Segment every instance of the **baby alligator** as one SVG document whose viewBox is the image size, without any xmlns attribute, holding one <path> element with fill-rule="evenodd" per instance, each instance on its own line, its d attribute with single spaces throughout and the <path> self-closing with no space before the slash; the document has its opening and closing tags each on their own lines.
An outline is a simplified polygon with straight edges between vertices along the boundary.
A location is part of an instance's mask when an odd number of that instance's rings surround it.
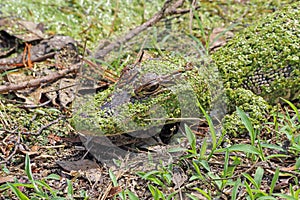
<svg viewBox="0 0 300 200">
<path fill-rule="evenodd" d="M 258 23 L 247 28 L 242 32 L 238 34 L 224 47 L 213 54 L 212 61 L 201 63 L 196 59 L 183 57 L 174 53 L 167 53 L 126 68 L 118 83 L 103 92 L 96 94 L 94 99 L 80 108 L 73 119 L 73 124 L 79 131 L 96 136 L 127 134 L 134 138 L 148 138 L 165 131 L 167 125 L 168 132 L 176 132 L 177 126 L 173 126 L 174 124 L 188 121 L 195 124 L 199 118 L 203 118 L 200 108 L 200 104 L 207 111 L 216 111 L 217 104 L 226 109 L 227 114 L 223 119 L 223 131 L 231 135 L 237 136 L 245 130 L 235 111 L 237 106 L 247 112 L 255 128 L 259 128 L 271 111 L 274 105 L 279 101 L 279 97 L 284 97 L 296 103 L 300 100 L 300 29 L 299 24 L 300 12 L 299 8 L 300 3 L 297 2 L 283 9 L 272 14 Z M 166 141 L 165 136 L 160 135 L 162 140 Z"/>
</svg>

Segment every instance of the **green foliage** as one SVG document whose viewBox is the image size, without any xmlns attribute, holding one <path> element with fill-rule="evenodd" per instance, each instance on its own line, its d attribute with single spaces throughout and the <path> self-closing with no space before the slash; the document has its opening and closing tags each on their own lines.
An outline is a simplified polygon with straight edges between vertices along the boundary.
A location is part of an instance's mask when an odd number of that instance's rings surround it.
<svg viewBox="0 0 300 200">
<path fill-rule="evenodd" d="M 139 198 L 132 192 L 128 190 L 126 190 L 126 192 L 128 196 L 129 199 L 132 200 L 139 200 Z"/>
<path fill-rule="evenodd" d="M 128 31 L 129 29 L 142 23 L 160 9 L 164 2 L 160 0 L 155 2 L 141 1 L 90 1 L 84 0 L 64 1 L 60 0 L 48 1 L 28 1 L 30 0 L 23 1 L 13 0 L 7 2 L 1 6 L 2 15 L 10 16 L 11 14 L 16 15 L 21 18 L 40 23 L 40 22 L 44 23 L 49 33 L 63 34 L 68 35 L 76 39 L 83 41 L 87 40 L 88 47 L 93 49 L 97 47 L 98 42 L 113 35 L 122 33 Z"/>
<path fill-rule="evenodd" d="M 276 183 L 279 177 L 279 168 L 277 167 L 274 175 L 272 179 L 272 180 L 270 188 L 269 194 L 272 194 Z"/>
<path fill-rule="evenodd" d="M 50 200 L 54 199 L 59 200 L 72 199 L 73 197 L 73 192 L 74 194 L 72 183 L 70 180 L 67 180 L 67 197 L 63 197 L 62 192 L 58 190 L 53 188 L 48 184 L 47 185 L 47 180 L 60 180 L 60 176 L 59 176 L 55 174 L 51 174 L 45 178 L 41 180 L 35 180 L 32 173 L 29 155 L 27 154 L 26 153 L 25 160 L 25 172 L 30 183 L 20 183 L 17 181 L 14 183 L 7 183 L 0 186 L 0 191 L 4 191 L 9 189 L 15 194 L 17 198 L 22 200 L 37 199 L 43 199 Z M 23 192 L 18 188 L 23 187 L 25 188 L 25 193 Z M 85 197 L 86 200 L 86 196 L 82 196 Z"/>
<path fill-rule="evenodd" d="M 0 129 L 12 130 L 16 129 L 16 127 L 24 133 L 32 133 L 33 135 L 41 130 L 41 128 L 50 123 L 56 120 L 61 117 L 58 122 L 46 128 L 44 128 L 40 134 L 34 137 L 30 137 L 31 142 L 36 143 L 37 141 L 40 145 L 44 145 L 48 143 L 47 136 L 44 136 L 55 132 L 59 136 L 65 135 L 65 134 L 70 132 L 71 128 L 66 125 L 66 121 L 62 118 L 64 113 L 55 108 L 46 108 L 28 109 L 22 108 L 23 105 L 18 105 L 11 104 L 5 101 L 4 100 L 5 104 L 1 103 L 0 106 L 0 113 L 1 117 L 0 124 Z M 1 94 L 0 96 L 0 102 L 2 99 Z"/>
<path fill-rule="evenodd" d="M 161 200 L 159 199 L 165 200 L 164 194 L 160 191 L 157 187 L 153 186 L 151 185 L 152 184 L 148 185 L 148 187 L 152 195 L 155 200 Z"/>
<path fill-rule="evenodd" d="M 221 196 L 225 189 L 232 188 L 231 199 L 237 199 L 241 189 L 246 192 L 246 199 L 274 199 L 278 198 L 293 199 L 299 199 L 300 188 L 294 191 L 293 186 L 299 186 L 299 180 L 295 175 L 287 173 L 290 178 L 294 180 L 295 185 L 289 184 L 289 194 L 275 193 L 275 187 L 282 172 L 277 168 L 272 178 L 270 189 L 266 192 L 262 186 L 266 171 L 261 167 L 254 167 L 255 171 L 254 175 L 245 171 L 241 174 L 240 169 L 244 167 L 243 162 L 247 159 L 254 164 L 260 161 L 271 161 L 271 159 L 298 156 L 300 151 L 299 121 L 300 117 L 297 106 L 288 101 L 284 100 L 291 108 L 296 115 L 290 115 L 289 111 L 274 116 L 274 122 L 267 124 L 258 124 L 267 128 L 273 126 L 279 137 L 286 136 L 291 146 L 286 150 L 278 144 L 270 144 L 260 138 L 260 130 L 251 118 L 266 116 L 265 109 L 260 110 L 254 108 L 266 105 L 262 98 L 254 98 L 254 107 L 250 107 L 248 102 L 242 106 L 238 106 L 235 113 L 237 118 L 231 118 L 228 122 L 231 128 L 236 124 L 234 120 L 240 120 L 250 137 L 250 142 L 246 144 L 230 144 L 222 146 L 224 135 L 218 136 L 211 118 L 200 104 L 199 106 L 209 126 L 211 142 L 205 138 L 200 148 L 195 135 L 186 124 L 185 131 L 190 148 L 186 150 L 186 154 L 181 158 L 183 162 L 187 162 L 189 169 L 186 173 L 189 177 L 188 182 L 200 183 L 188 188 L 182 188 L 190 192 L 186 196 L 194 200 L 199 198 L 191 193 L 191 190 L 197 192 L 207 199 L 215 199 Z M 154 2 L 155 6 L 150 10 L 144 9 L 152 2 L 144 1 L 119 1 L 106 3 L 102 2 L 74 1 L 63 1 L 57 0 L 50 4 L 46 2 L 9 1 L 2 8 L 4 13 L 9 13 L 8 7 L 14 8 L 21 17 L 47 22 L 48 30 L 57 33 L 70 35 L 83 40 L 87 39 L 90 47 L 95 48 L 94 42 L 112 35 L 121 33 L 142 22 L 158 10 L 163 1 Z M 298 32 L 299 25 L 293 23 L 300 12 L 292 6 L 291 12 L 287 12 L 286 17 L 292 20 L 285 25 L 284 21 L 273 21 L 269 24 L 267 20 L 260 26 L 251 28 L 247 31 L 239 34 L 235 40 L 236 46 L 232 41 L 225 48 L 215 55 L 217 64 L 224 67 L 221 73 L 228 74 L 228 67 L 236 73 L 230 73 L 234 76 L 226 77 L 232 82 L 225 82 L 238 88 L 246 78 L 239 76 L 249 70 L 242 67 L 249 67 L 249 63 L 253 62 L 257 65 L 275 68 L 292 64 L 297 67 L 299 66 L 299 38 L 295 37 L 293 28 Z M 46 180 L 59 180 L 60 176 L 52 174 L 41 180 L 36 180 L 31 169 L 29 155 L 25 156 L 25 170 L 29 183 L 20 183 L 16 179 L 15 183 L 8 183 L 0 185 L 0 191 L 11 191 L 18 199 L 74 199 L 74 191 L 71 180 L 67 180 L 67 195 L 63 198 L 63 193 L 53 188 L 48 184 Z M 148 187 L 153 199 L 172 199 L 179 191 L 171 193 L 168 189 L 173 188 L 172 173 L 174 163 L 169 166 L 147 172 L 138 172 L 139 176 L 148 182 Z M 211 44 L 207 30 L 205 20 L 210 19 L 210 14 L 206 12 L 201 13 L 193 10 L 198 30 L 200 29 L 200 37 L 191 34 L 190 37 L 198 44 L 199 54 L 204 48 L 207 55 Z M 32 125 L 26 123 L 25 111 L 18 109 L 6 110 L 1 107 L 0 112 L 10 116 L 17 113 L 25 128 L 33 126 L 35 130 L 45 122 L 41 121 Z M 30 119 L 35 115 L 42 120 L 49 117 L 48 111 L 55 115 L 61 114 L 55 110 L 48 110 L 38 109 L 31 115 L 26 115 Z M 260 50 L 273 45 L 273 43 L 277 45 L 281 53 L 272 57 L 264 55 L 265 51 Z M 292 92 L 299 89 L 299 80 L 295 78 L 290 86 L 283 79 L 278 85 L 283 88 L 287 87 Z M 131 191 L 127 189 L 118 194 L 120 199 L 128 198 L 134 200 L 140 199 Z M 215 162 L 219 156 L 223 156 L 221 171 L 215 171 Z M 240 95 L 234 94 L 230 98 L 239 100 L 250 94 L 242 91 Z M 118 185 L 117 178 L 110 169 L 109 174 L 114 186 Z M 284 35 L 283 39 L 271 34 L 275 29 Z M 236 25 L 231 25 L 215 38 L 215 41 L 225 33 Z M 118 57 L 113 65 L 121 66 L 126 64 Z M 298 174 L 300 163 L 300 157 L 294 161 Z M 269 42 L 260 46 L 258 50 L 254 48 L 264 40 Z M 281 152 L 270 155 L 265 155 L 267 151 Z M 222 12 L 221 7 L 214 6 L 215 11 Z M 232 65 L 223 64 L 229 60 L 233 60 Z M 2 171 L 9 175 L 9 170 L 3 167 Z M 254 115 L 249 116 L 249 110 L 255 110 Z M 290 46 L 286 49 L 282 49 L 283 43 Z M 87 199 L 86 193 L 82 192 L 82 198 Z M 299 68 L 294 72 L 299 78 Z M 262 31 L 262 36 L 257 37 L 258 31 Z M 125 14 L 139 19 L 133 20 Z M 56 7 L 51 4 L 60 4 L 60 7 Z M 152 70 L 158 69 L 156 64 Z M 19 187 L 23 187 L 26 189 L 21 191 Z M 253 56 L 253 51 L 258 53 Z M 114 128 L 114 123 L 109 128 Z M 137 111 L 141 107 L 135 107 Z M 229 17 L 224 14 L 223 18 Z M 277 13 L 274 17 L 281 15 Z M 72 12 L 70 8 L 75 8 Z"/>
<path fill-rule="evenodd" d="M 195 135 L 187 125 L 185 123 L 185 132 L 189 143 L 191 148 L 191 150 L 188 150 L 191 154 L 196 155 L 197 155 L 196 143 L 196 139 Z"/>
<path fill-rule="evenodd" d="M 297 155 L 300 150 L 300 138 L 299 131 L 300 133 L 299 112 L 297 106 L 290 102 L 290 101 L 283 99 L 290 107 L 295 114 L 291 115 L 287 109 L 285 114 L 280 113 L 274 114 L 275 119 L 276 123 L 277 131 L 281 134 L 285 135 L 289 141 L 290 145 L 289 152 L 295 155 Z"/>
<path fill-rule="evenodd" d="M 280 78 L 274 82 L 274 86 L 270 88 L 267 86 L 259 86 L 260 90 L 259 94 L 273 104 L 274 104 L 279 97 L 288 96 L 290 95 L 290 100 L 299 99 L 298 93 L 300 85 L 299 76 L 299 60 L 299 47 L 300 39 L 297 34 L 299 29 L 298 19 L 300 15 L 299 8 L 299 1 L 284 8 L 279 12 L 275 12 L 264 19 L 241 32 L 236 35 L 234 39 L 230 41 L 226 46 L 212 55 L 215 62 L 225 80 L 226 87 L 231 88 L 247 87 L 256 90 L 257 85 L 250 81 L 251 76 L 255 77 L 253 69 L 257 69 L 258 71 L 263 73 L 266 79 L 272 74 L 280 74 L 283 69 L 290 65 L 293 72 L 293 76 Z M 269 56 L 271 55 L 278 55 L 276 56 Z M 267 73 L 272 71 L 273 73 Z"/>
<path fill-rule="evenodd" d="M 150 181 L 150 182 L 155 184 L 165 189 L 168 185 L 169 187 L 172 182 L 172 175 L 171 168 L 172 170 L 172 165 L 170 165 L 170 166 L 166 168 L 167 167 L 162 167 L 162 169 L 160 170 L 153 170 L 149 172 L 137 172 L 138 175 L 143 179 Z"/>
<path fill-rule="evenodd" d="M 245 112 L 238 107 L 236 107 L 238 115 L 239 115 L 243 123 L 248 131 L 248 132 L 250 135 L 251 141 L 251 145 L 255 145 L 255 143 L 256 135 L 257 135 L 255 130 L 254 129 L 250 120 L 247 116 Z"/>
<path fill-rule="evenodd" d="M 17 197 L 18 198 L 22 200 L 29 200 L 29 198 L 23 193 L 13 184 L 7 183 L 7 187 L 8 185 L 10 189 L 14 192 Z"/>
<path fill-rule="evenodd" d="M 234 200 L 237 198 L 238 190 L 241 184 L 241 180 L 239 177 L 235 182 L 232 190 L 232 194 L 231 199 Z"/>
<path fill-rule="evenodd" d="M 297 199 L 299 196 L 299 191 L 295 192 L 291 189 L 290 195 L 275 193 L 273 192 L 278 179 L 279 179 L 279 168 L 277 168 L 273 176 L 269 192 L 266 192 L 261 186 L 264 176 L 265 170 L 261 167 L 257 167 L 254 176 L 243 172 L 242 175 L 247 180 L 241 183 L 241 178 L 239 178 L 235 181 L 231 180 L 234 175 L 236 167 L 242 163 L 237 159 L 235 159 L 230 156 L 230 152 L 243 152 L 256 163 L 258 158 L 262 161 L 268 160 L 275 158 L 286 157 L 286 155 L 279 153 L 267 156 L 264 155 L 267 149 L 279 152 L 285 150 L 281 147 L 273 144 L 264 143 L 259 137 L 259 132 L 253 126 L 246 113 L 241 109 L 237 107 L 237 112 L 248 132 L 250 136 L 250 144 L 234 144 L 224 148 L 217 147 L 213 155 L 217 153 L 223 152 L 225 153 L 224 160 L 224 167 L 222 173 L 222 179 L 217 175 L 211 171 L 210 163 L 206 161 L 207 157 L 201 157 L 201 159 L 195 155 L 196 149 L 192 147 L 195 143 L 191 132 L 188 127 L 185 127 L 187 133 L 189 131 L 188 138 L 192 150 L 186 152 L 194 156 L 189 157 L 195 158 L 192 162 L 194 172 L 189 181 L 198 180 L 204 181 L 204 180 L 210 179 L 219 190 L 229 186 L 233 186 L 232 199 L 236 199 L 237 197 L 238 190 L 245 188 L 247 196 L 247 199 L 276 199 L 276 197 L 280 197 L 288 199 Z M 282 125 L 281 122 L 285 123 L 287 118 L 289 123 L 284 126 L 299 126 L 299 122 L 297 120 L 297 113 L 292 120 L 287 112 L 286 115 L 281 116 L 286 120 L 277 120 L 279 129 Z M 193 188 L 197 191 L 202 194 L 205 198 L 210 199 L 211 197 L 207 192 L 200 188 Z M 297 107 L 291 103 L 289 104 L 296 114 Z M 299 158 L 295 163 L 297 169 L 300 165 Z M 300 152 L 293 149 L 294 145 L 292 145 L 289 151 Z M 191 199 L 195 199 L 194 195 L 188 195 Z M 234 162 L 229 165 L 230 157 Z M 297 183 L 297 179 L 295 176 L 295 180 Z M 284 132 L 280 133 L 284 135 Z M 289 138 L 293 140 L 293 137 Z M 204 173 L 203 168 L 206 172 Z"/>
</svg>

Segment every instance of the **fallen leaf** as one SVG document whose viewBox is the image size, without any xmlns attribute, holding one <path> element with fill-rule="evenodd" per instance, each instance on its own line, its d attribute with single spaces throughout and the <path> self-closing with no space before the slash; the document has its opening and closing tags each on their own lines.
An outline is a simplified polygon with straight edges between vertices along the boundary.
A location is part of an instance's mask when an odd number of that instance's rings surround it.
<svg viewBox="0 0 300 200">
<path fill-rule="evenodd" d="M 24 154 L 28 154 L 29 156 L 33 155 L 37 155 L 40 153 L 37 151 L 31 151 L 23 150 L 19 150 Z"/>
<path fill-rule="evenodd" d="M 59 97 L 60 103 L 65 109 L 69 103 L 73 102 L 74 98 L 75 98 L 76 90 L 76 80 L 74 79 L 67 78 L 63 78 L 60 80 L 59 89 Z"/>
<path fill-rule="evenodd" d="M 209 38 L 210 42 L 210 50 L 215 50 L 219 48 L 227 43 L 227 39 L 228 39 L 234 36 L 233 32 L 226 30 L 226 28 L 218 27 L 220 28 L 217 28 L 213 29 L 212 33 L 211 33 Z"/>
<path fill-rule="evenodd" d="M 73 143 L 80 143 L 81 141 L 80 136 L 74 136 L 76 137 L 72 136 L 74 137 L 66 137 L 62 138 L 63 141 Z"/>
<path fill-rule="evenodd" d="M 69 172 L 73 171 L 77 171 L 81 170 L 84 171 L 89 169 L 98 168 L 99 168 L 98 164 L 96 162 L 86 159 L 82 159 L 84 160 L 72 161 L 58 161 L 56 162 L 60 167 Z"/>
<path fill-rule="evenodd" d="M 61 142 L 62 141 L 61 137 L 58 136 L 53 134 L 49 134 L 48 137 L 49 143 L 53 145 L 57 143 L 57 142 Z"/>
<path fill-rule="evenodd" d="M 187 175 L 185 173 L 182 168 L 178 167 L 174 167 L 173 172 L 172 180 L 175 185 L 176 186 L 174 187 L 179 189 L 187 179 Z"/>
<path fill-rule="evenodd" d="M 290 172 L 291 171 L 295 171 L 296 170 L 296 166 L 294 165 L 290 167 L 284 167 L 280 168 L 281 171 Z"/>
<path fill-rule="evenodd" d="M 40 146 L 35 145 L 30 148 L 32 150 L 30 151 L 37 152 L 40 148 Z"/>
<path fill-rule="evenodd" d="M 45 37 L 42 31 L 42 25 L 41 23 L 37 24 L 33 22 L 27 21 L 19 21 L 18 23 L 30 32 L 30 33 L 27 34 L 25 38 L 23 35 L 22 39 L 24 39 L 26 41 L 30 41 L 38 39 L 44 39 Z"/>
<path fill-rule="evenodd" d="M 115 186 L 117 187 L 112 187 L 108 195 L 107 194 L 107 198 L 110 198 L 121 192 L 122 190 L 120 186 Z"/>
<path fill-rule="evenodd" d="M 0 177 L 0 184 L 8 182 L 14 182 L 14 177 L 12 176 L 7 176 L 5 177 Z"/>
</svg>

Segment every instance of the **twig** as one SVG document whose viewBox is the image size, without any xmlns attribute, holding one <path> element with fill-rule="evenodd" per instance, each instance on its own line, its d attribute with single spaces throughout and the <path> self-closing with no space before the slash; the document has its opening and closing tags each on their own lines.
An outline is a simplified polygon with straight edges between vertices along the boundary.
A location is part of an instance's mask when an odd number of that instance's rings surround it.
<svg viewBox="0 0 300 200">
<path fill-rule="evenodd" d="M 61 70 L 43 77 L 20 83 L 16 84 L 1 85 L 0 88 L 0 94 L 6 92 L 19 90 L 27 88 L 38 87 L 43 84 L 55 81 L 65 76 L 66 75 L 79 69 L 81 65 L 81 63 L 78 63 L 73 66 L 69 67 L 71 68 Z"/>
<path fill-rule="evenodd" d="M 3 161 L 0 162 L 0 164 L 3 164 L 8 162 L 16 153 L 19 148 L 20 143 L 20 139 L 21 135 L 20 137 L 21 133 L 19 131 L 18 133 L 18 137 L 17 141 L 15 145 L 14 151 Z"/>
<path fill-rule="evenodd" d="M 98 200 L 103 200 L 107 199 L 108 196 L 110 191 L 111 191 L 111 190 L 113 186 L 112 182 L 110 182 L 107 188 L 102 196 L 100 195 L 98 198 Z M 120 169 L 117 174 L 116 176 L 116 180 L 119 180 L 122 175 L 123 177 L 123 175 L 125 172 Z"/>
<path fill-rule="evenodd" d="M 20 106 L 17 107 L 22 108 L 26 108 L 29 109 L 27 108 L 31 109 L 36 108 L 43 107 L 50 103 L 52 100 L 53 99 L 49 99 L 49 100 L 43 103 L 36 105 L 27 104 Z"/>
<path fill-rule="evenodd" d="M 180 10 L 173 10 L 171 14 L 173 15 L 177 14 L 181 15 L 184 14 L 189 13 L 191 9 L 182 9 Z M 194 10 L 198 10 L 200 7 L 201 6 L 196 6 L 195 5 Z"/>
<path fill-rule="evenodd" d="M 42 126 L 36 133 L 33 133 L 33 135 L 40 135 L 44 129 L 45 129 L 53 125 L 54 124 L 58 123 L 63 117 L 64 116 L 60 116 L 60 117 L 46 125 Z"/>
<path fill-rule="evenodd" d="M 111 43 L 99 50 L 93 56 L 97 59 L 102 59 L 109 53 L 113 50 L 120 47 L 123 44 L 127 42 L 140 33 L 148 28 L 152 26 L 164 18 L 164 16 L 168 15 L 177 14 L 176 9 L 184 4 L 184 0 L 179 0 L 173 3 L 169 0 L 167 1 L 166 1 L 162 9 L 151 18 L 147 21 L 141 25 L 133 29 L 122 37 L 117 38 L 116 41 Z"/>
<path fill-rule="evenodd" d="M 117 82 L 117 81 L 119 77 L 117 75 L 110 71 L 101 67 L 102 66 L 99 66 L 91 61 L 87 59 L 83 58 L 82 60 L 86 63 L 96 71 L 100 70 L 103 77 L 108 80 L 114 83 Z"/>
<path fill-rule="evenodd" d="M 4 59 L 0 59 L 0 70 L 1 72 L 4 71 L 12 70 L 16 68 L 19 68 L 25 66 L 26 63 L 25 61 L 23 62 L 18 62 L 8 63 L 10 62 L 10 58 L 8 61 L 5 57 Z M 40 62 L 46 60 L 48 58 L 52 58 L 55 54 L 57 52 L 50 52 L 50 53 L 42 55 L 42 56 L 36 58 L 32 58 L 30 61 L 31 63 L 36 62 Z"/>
</svg>

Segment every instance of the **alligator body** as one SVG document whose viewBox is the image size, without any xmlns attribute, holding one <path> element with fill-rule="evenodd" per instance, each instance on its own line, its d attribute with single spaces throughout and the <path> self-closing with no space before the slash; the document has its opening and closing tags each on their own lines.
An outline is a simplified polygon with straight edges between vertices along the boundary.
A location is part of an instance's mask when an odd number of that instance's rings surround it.
<svg viewBox="0 0 300 200">
<path fill-rule="evenodd" d="M 118 83 L 111 88 L 96 95 L 93 100 L 84 104 L 73 118 L 73 125 L 80 131 L 97 136 L 104 135 L 115 135 L 132 133 L 131 136 L 144 138 L 153 132 L 157 134 L 163 130 L 164 125 L 177 123 L 186 120 L 192 122 L 197 118 L 201 118 L 200 104 L 206 111 L 213 110 L 216 103 L 222 104 L 225 96 L 227 114 L 224 118 L 224 125 L 223 130 L 236 136 L 242 129 L 235 111 L 236 105 L 248 113 L 252 121 L 256 127 L 266 120 L 266 115 L 272 110 L 272 106 L 278 102 L 279 96 L 299 103 L 300 95 L 300 29 L 299 22 L 300 14 L 300 3 L 296 3 L 276 12 L 240 33 L 225 46 L 213 54 L 212 61 L 202 63 L 196 60 L 172 54 L 163 55 L 158 58 L 153 58 L 126 68 Z M 236 124 L 235 128 L 232 124 Z"/>
</svg>

